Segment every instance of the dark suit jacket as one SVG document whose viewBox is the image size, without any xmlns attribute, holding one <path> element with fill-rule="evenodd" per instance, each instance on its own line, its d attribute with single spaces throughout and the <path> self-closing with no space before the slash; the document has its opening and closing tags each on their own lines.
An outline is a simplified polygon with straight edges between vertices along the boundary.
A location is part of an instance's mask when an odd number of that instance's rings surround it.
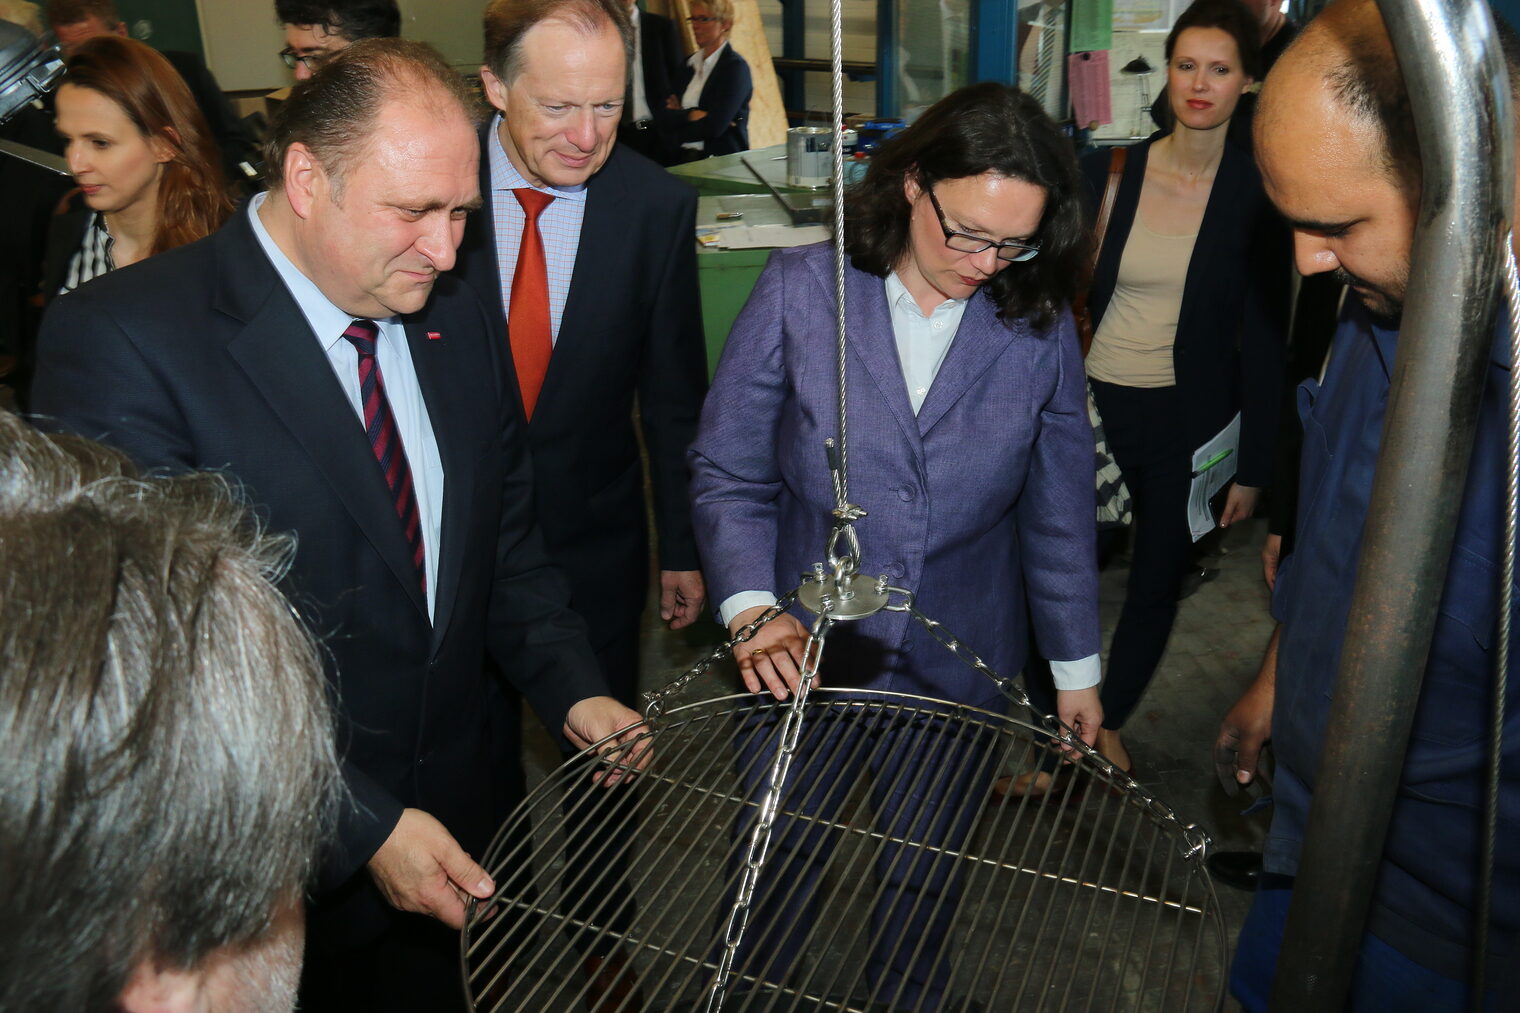
<svg viewBox="0 0 1520 1013">
<path fill-rule="evenodd" d="M 70 200 L 68 209 L 50 219 L 41 270 L 42 274 L 39 294 L 44 305 L 57 296 L 67 276 L 69 263 L 83 241 L 93 211 L 84 203 L 81 195 L 76 193 Z"/>
<path fill-rule="evenodd" d="M 677 93 L 677 83 L 685 72 L 683 50 L 675 22 L 666 17 L 640 10 L 640 59 L 646 98 L 652 122 L 643 129 L 635 129 L 631 81 L 624 112 L 624 119 L 619 128 L 619 141 L 663 165 L 673 164 L 679 160 L 675 155 L 680 144 L 674 143 L 669 130 L 664 128 L 659 115 L 669 97 Z"/>
<path fill-rule="evenodd" d="M 753 88 L 750 67 L 731 45 L 725 45 L 704 85 L 696 108 L 706 111 L 708 116 L 696 121 L 686 120 L 685 111 L 663 110 L 656 116 L 671 133 L 676 145 L 691 141 L 703 141 L 705 156 L 723 155 L 749 150 L 747 123 Z M 679 100 L 695 72 L 688 64 L 678 80 L 675 93 Z"/>
<path fill-rule="evenodd" d="M 103 276 L 51 304 L 40 333 L 34 408 L 63 427 L 123 448 L 146 469 L 224 469 L 240 482 L 273 531 L 294 531 L 300 543 L 285 587 L 324 641 L 341 720 L 340 745 L 353 801 L 322 879 L 341 899 L 313 909 L 313 931 L 357 941 L 383 927 L 389 911 L 365 875 L 354 875 L 390 833 L 404 806 L 435 814 L 469 852 L 480 856 L 520 788 L 520 770 L 493 768 L 490 756 L 516 753 L 491 740 L 493 730 L 517 725 L 500 719 L 505 700 L 482 673 L 486 648 L 554 730 L 575 700 L 603 692 L 581 623 L 566 607 L 567 587 L 549 561 L 533 518 L 526 444 L 500 352 L 478 300 L 457 278 L 442 277 L 427 308 L 405 320 L 410 349 L 440 452 L 445 477 L 435 617 L 431 625 L 390 494 L 360 424 L 309 327 L 241 212 L 211 237 Z"/>
<path fill-rule="evenodd" d="M 529 429 L 538 517 L 556 563 L 571 576 L 574 608 L 586 619 L 597 649 L 635 633 L 647 593 L 648 565 L 641 462 L 633 418 L 635 394 L 650 464 L 660 569 L 698 569 L 687 496 L 686 448 L 692 440 L 706 387 L 706 366 L 694 247 L 695 192 L 635 152 L 616 145 L 606 165 L 591 179 L 575 266 L 558 338 Z M 508 348 L 492 207 L 501 195 L 491 192 L 488 160 L 483 147 L 481 188 L 486 207 L 469 218 L 455 269 L 487 303 L 500 348 Z"/>
<path fill-rule="evenodd" d="M 1173 352 L 1176 381 L 1185 407 L 1185 435 L 1195 448 L 1216 434 L 1239 411 L 1242 416 L 1237 482 L 1252 487 L 1270 486 L 1284 366 L 1291 261 L 1288 230 L 1267 199 L 1251 156 L 1227 144 L 1211 192 L 1186 275 Z M 1115 288 L 1119 263 L 1135 217 L 1152 138 L 1131 147 L 1094 275 L 1088 301 L 1095 333 Z M 1081 160 L 1095 208 L 1106 185 L 1110 155 L 1104 148 Z"/>
<path fill-rule="evenodd" d="M 640 54 L 647 100 L 652 111 L 661 109 L 669 96 L 679 94 L 678 82 L 683 81 L 686 70 L 684 54 L 676 24 L 669 18 L 645 11 L 640 11 Z"/>
</svg>

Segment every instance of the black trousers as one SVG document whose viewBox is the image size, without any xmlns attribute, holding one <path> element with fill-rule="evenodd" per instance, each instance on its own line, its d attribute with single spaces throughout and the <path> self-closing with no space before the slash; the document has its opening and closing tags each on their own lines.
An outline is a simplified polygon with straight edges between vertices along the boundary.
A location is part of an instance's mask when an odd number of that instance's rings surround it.
<svg viewBox="0 0 1520 1013">
<path fill-rule="evenodd" d="M 461 967 L 459 934 L 430 917 L 397 912 L 390 920 L 389 927 L 377 938 L 357 948 L 330 948 L 308 939 L 302 977 L 299 1009 L 316 1013 L 350 1013 L 359 1009 L 369 1013 L 417 1013 L 424 1010 L 445 1013 L 467 1010 Z"/>
<path fill-rule="evenodd" d="M 1092 380 L 1093 393 L 1114 456 L 1133 498 L 1132 560 L 1123 608 L 1113 638 L 1101 692 L 1105 729 L 1120 730 L 1143 696 L 1164 651 L 1175 620 L 1180 585 L 1187 568 L 1192 541 L 1186 521 L 1192 450 L 1183 434 L 1182 402 L 1176 388 L 1136 388 Z"/>
</svg>

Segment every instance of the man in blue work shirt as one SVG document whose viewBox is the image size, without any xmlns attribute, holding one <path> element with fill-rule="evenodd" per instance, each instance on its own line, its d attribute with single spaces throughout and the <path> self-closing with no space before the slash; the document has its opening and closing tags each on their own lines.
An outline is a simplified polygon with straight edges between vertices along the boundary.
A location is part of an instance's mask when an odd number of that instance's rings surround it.
<svg viewBox="0 0 1520 1013">
<path fill-rule="evenodd" d="M 1304 382 L 1297 397 L 1305 432 L 1296 547 L 1280 570 L 1272 604 L 1279 625 L 1256 681 L 1224 719 L 1215 760 L 1241 784 L 1253 777 L 1261 744 L 1271 737 L 1277 761 L 1272 825 L 1264 854 L 1264 877 L 1241 935 L 1230 987 L 1247 1012 L 1266 1009 L 1323 743 L 1381 439 L 1420 196 L 1421 169 L 1408 98 L 1383 24 L 1371 0 L 1344 0 L 1313 21 L 1268 78 L 1257 109 L 1256 150 L 1267 193 L 1294 227 L 1297 265 L 1304 276 L 1331 271 L 1349 290 L 1324 380 Z M 1495 335 L 1455 539 L 1417 714 L 1386 843 L 1349 1009 L 1430 1012 L 1466 1009 L 1472 952 L 1503 527 L 1506 392 L 1510 363 L 1503 333 Z M 1514 972 L 1520 908 L 1520 849 L 1511 846 L 1520 814 L 1520 706 L 1507 712 L 1499 853 L 1495 869 L 1489 944 L 1492 988 Z M 1511 78 L 1518 81 L 1514 48 L 1505 39 Z M 1510 683 L 1520 665 L 1511 657 Z"/>
</svg>

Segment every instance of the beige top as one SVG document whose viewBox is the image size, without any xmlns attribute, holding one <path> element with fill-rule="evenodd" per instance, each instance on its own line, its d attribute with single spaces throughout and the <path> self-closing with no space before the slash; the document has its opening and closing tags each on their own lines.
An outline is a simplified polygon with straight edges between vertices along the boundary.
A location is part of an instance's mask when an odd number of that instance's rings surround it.
<svg viewBox="0 0 1520 1013">
<path fill-rule="evenodd" d="M 1186 275 L 1197 234 L 1174 236 L 1152 232 L 1137 213 L 1121 258 L 1115 288 L 1086 359 L 1086 372 L 1092 379 L 1139 388 L 1157 388 L 1175 385 L 1172 353 Z"/>
</svg>

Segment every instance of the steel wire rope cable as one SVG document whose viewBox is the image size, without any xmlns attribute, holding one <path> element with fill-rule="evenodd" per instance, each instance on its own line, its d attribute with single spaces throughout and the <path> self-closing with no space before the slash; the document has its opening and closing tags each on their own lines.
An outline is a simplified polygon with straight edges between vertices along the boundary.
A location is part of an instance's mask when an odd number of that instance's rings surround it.
<svg viewBox="0 0 1520 1013">
<path fill-rule="evenodd" d="M 1504 235 L 1505 251 L 1502 280 L 1506 312 L 1510 362 L 1506 419 L 1504 525 L 1497 643 L 1491 700 L 1492 711 L 1481 845 L 1480 879 L 1475 918 L 1474 962 L 1472 977 L 1472 1009 L 1482 1013 L 1487 966 L 1487 948 L 1498 831 L 1504 723 L 1507 703 L 1507 681 L 1511 648 L 1517 531 L 1520 526 L 1520 367 L 1520 282 L 1514 250 L 1514 235 L 1512 229 Z"/>
<path fill-rule="evenodd" d="M 843 19 L 842 0 L 830 0 L 830 30 L 832 105 L 831 181 L 834 229 L 833 242 L 836 313 L 838 426 L 837 445 L 830 444 L 830 464 L 833 475 L 836 526 L 827 549 L 836 591 L 847 571 L 852 578 L 858 571 L 860 552 L 852 522 L 862 513 L 848 502 L 847 332 L 845 310 L 843 156 Z M 833 624 L 826 596 L 805 648 L 801 673 L 780 735 L 779 748 L 770 770 L 759 814 L 751 833 L 741 879 L 725 932 L 724 948 L 709 996 L 708 1013 L 721 1011 L 735 957 L 746 929 L 752 900 L 769 847 L 775 820 L 800 735 L 807 699 L 823 655 L 825 641 Z M 846 538 L 848 558 L 835 555 L 840 535 Z"/>
</svg>

